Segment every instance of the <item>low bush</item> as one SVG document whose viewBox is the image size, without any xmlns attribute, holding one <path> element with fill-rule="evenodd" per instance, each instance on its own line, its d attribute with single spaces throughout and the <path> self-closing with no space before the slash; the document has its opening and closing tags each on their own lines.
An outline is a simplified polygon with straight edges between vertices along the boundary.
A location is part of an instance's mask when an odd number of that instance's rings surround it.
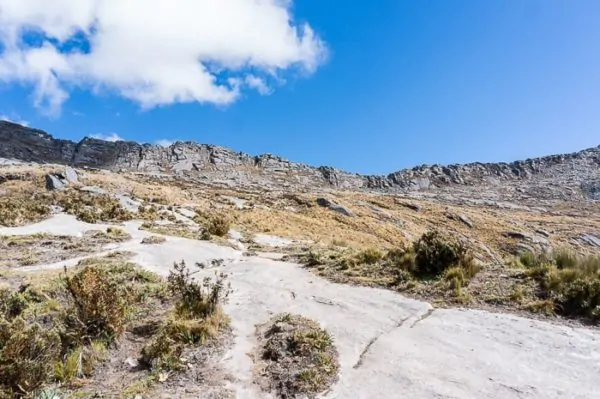
<svg viewBox="0 0 600 399">
<path fill-rule="evenodd" d="M 201 283 L 195 280 L 192 276 L 184 261 L 175 264 L 173 269 L 168 276 L 168 287 L 172 294 L 177 298 L 176 307 L 176 314 L 181 317 L 189 319 L 200 318 L 205 318 L 212 315 L 219 310 L 221 304 L 226 301 L 230 293 L 230 285 L 226 283 L 227 276 L 223 273 L 217 274 L 214 281 L 208 277 L 203 279 Z"/>
<path fill-rule="evenodd" d="M 455 266 L 459 266 L 466 269 L 472 268 L 473 259 L 469 255 L 466 247 L 460 243 L 452 239 L 445 237 L 436 231 L 430 231 L 422 236 L 419 240 L 414 243 L 413 248 L 415 255 L 415 269 L 412 273 L 418 277 L 435 277 L 441 275 L 445 270 Z"/>
<path fill-rule="evenodd" d="M 61 350 L 61 342 L 59 334 L 54 330 L 44 330 L 37 322 L 29 325 L 21 318 L 17 318 L 10 322 L 6 320 L 0 321 L 0 384 L 5 393 L 16 396 L 20 396 L 30 394 L 48 381 L 53 375 L 53 367 L 55 359 L 59 357 Z"/>
<path fill-rule="evenodd" d="M 338 354 L 333 342 L 331 335 L 314 321 L 298 315 L 283 314 L 275 317 L 259 338 L 261 347 L 260 352 L 266 364 L 266 374 L 269 389 L 277 391 L 280 398 L 299 397 L 314 397 L 328 388 L 337 380 L 339 371 Z"/>
<path fill-rule="evenodd" d="M 100 339 L 110 343 L 123 332 L 127 309 L 127 301 L 122 288 L 111 278 L 106 270 L 99 267 L 87 266 L 71 277 L 66 276 L 64 280 L 67 290 L 71 294 L 77 318 L 84 331 L 81 335 L 89 340 Z"/>
<path fill-rule="evenodd" d="M 118 200 L 108 195 L 97 195 L 71 190 L 66 190 L 57 195 L 57 202 L 66 212 L 75 216 L 80 220 L 88 223 L 109 222 L 116 222 L 132 220 L 134 215 L 123 207 Z"/>
<path fill-rule="evenodd" d="M 546 302 L 546 309 L 549 303 L 553 304 L 553 312 L 566 316 L 584 318 L 596 322 L 600 322 L 600 257 L 591 255 L 582 256 L 568 250 L 558 250 L 551 253 L 522 255 L 519 259 L 519 263 L 527 268 L 527 275 L 536 280 L 539 286 L 538 297 Z"/>
<path fill-rule="evenodd" d="M 181 356 L 187 345 L 203 345 L 208 341 L 218 336 L 229 324 L 229 320 L 222 310 L 221 305 L 226 302 L 231 291 L 226 281 L 227 276 L 223 274 L 217 274 L 214 280 L 210 278 L 204 278 L 201 283 L 195 280 L 184 261 L 175 264 L 168 278 L 168 288 L 175 300 L 175 309 L 172 318 L 164 322 L 150 342 L 144 346 L 140 361 L 152 370 L 179 370 L 183 367 Z"/>
<path fill-rule="evenodd" d="M 26 197 L 8 197 L 0 198 L 0 225 L 5 226 L 18 226 L 26 224 L 38 222 L 47 218 L 50 214 L 50 203 L 45 197 L 38 195 L 31 195 Z"/>
</svg>

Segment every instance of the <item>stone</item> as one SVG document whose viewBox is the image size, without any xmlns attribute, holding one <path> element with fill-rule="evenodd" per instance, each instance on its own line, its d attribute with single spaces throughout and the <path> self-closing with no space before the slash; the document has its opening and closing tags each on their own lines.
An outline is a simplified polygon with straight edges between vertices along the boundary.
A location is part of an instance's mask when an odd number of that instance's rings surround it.
<svg viewBox="0 0 600 399">
<path fill-rule="evenodd" d="M 600 238 L 590 234 L 585 234 L 580 237 L 580 238 L 583 242 L 589 245 L 594 246 L 600 248 Z"/>
<path fill-rule="evenodd" d="M 79 191 L 87 192 L 93 194 L 100 195 L 104 195 L 107 193 L 106 190 L 96 186 L 86 186 L 79 188 Z"/>
<path fill-rule="evenodd" d="M 405 202 L 401 202 L 400 205 L 404 207 L 412 210 L 416 212 L 420 212 L 422 208 L 419 205 L 411 203 Z"/>
<path fill-rule="evenodd" d="M 77 183 L 78 181 L 78 175 L 76 171 L 72 168 L 68 166 L 65 169 L 64 176 L 66 180 L 70 183 Z"/>
<path fill-rule="evenodd" d="M 46 181 L 46 188 L 49 190 L 61 190 L 66 188 L 66 186 L 65 182 L 55 175 L 49 174 L 45 175 Z"/>
<path fill-rule="evenodd" d="M 130 197 L 123 195 L 119 195 L 118 194 L 117 199 L 122 207 L 128 211 L 135 213 L 137 213 L 140 205 L 141 205 L 141 203 L 130 198 Z"/>
<path fill-rule="evenodd" d="M 341 205 L 335 203 L 325 198 L 321 197 L 316 199 L 317 205 L 327 208 L 331 210 L 345 215 L 346 216 L 353 217 L 354 213 L 347 208 Z"/>
</svg>

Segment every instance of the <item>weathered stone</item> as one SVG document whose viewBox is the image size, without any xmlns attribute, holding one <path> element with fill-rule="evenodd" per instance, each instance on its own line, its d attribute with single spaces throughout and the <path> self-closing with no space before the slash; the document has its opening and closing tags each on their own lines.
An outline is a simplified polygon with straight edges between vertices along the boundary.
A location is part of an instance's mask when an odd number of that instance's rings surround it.
<svg viewBox="0 0 600 399">
<path fill-rule="evenodd" d="M 419 205 L 411 203 L 405 202 L 400 202 L 402 203 L 398 203 L 402 206 L 412 210 L 416 212 L 420 212 L 422 208 Z"/>
<path fill-rule="evenodd" d="M 354 217 L 354 213 L 347 208 L 341 205 L 335 203 L 325 198 L 320 197 L 322 198 L 317 198 L 317 200 L 316 201 L 318 205 L 329 209 L 345 215 L 350 217 Z"/>
<path fill-rule="evenodd" d="M 66 188 L 66 185 L 58 176 L 50 174 L 45 175 L 46 181 L 46 188 L 49 190 L 61 190 Z"/>
<path fill-rule="evenodd" d="M 87 192 L 93 194 L 99 195 L 103 195 L 107 193 L 106 190 L 96 186 L 86 186 L 79 188 L 80 191 Z"/>
<path fill-rule="evenodd" d="M 590 234 L 585 234 L 580 237 L 581 240 L 585 243 L 592 246 L 599 247 L 600 249 L 600 238 Z"/>
<path fill-rule="evenodd" d="M 78 181 L 78 175 L 76 171 L 72 168 L 68 166 L 65 169 L 64 176 L 66 180 L 70 183 L 77 183 Z"/>
</svg>

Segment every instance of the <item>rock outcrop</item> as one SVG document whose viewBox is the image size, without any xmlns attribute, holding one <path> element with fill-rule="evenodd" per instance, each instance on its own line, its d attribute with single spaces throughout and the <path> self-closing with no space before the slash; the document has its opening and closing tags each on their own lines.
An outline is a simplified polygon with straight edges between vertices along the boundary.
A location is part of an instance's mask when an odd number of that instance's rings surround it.
<svg viewBox="0 0 600 399">
<path fill-rule="evenodd" d="M 80 167 L 87 167 L 161 174 L 202 174 L 224 184 L 250 184 L 280 187 L 298 186 L 307 187 L 331 187 L 340 189 L 400 190 L 405 191 L 427 191 L 449 187 L 505 186 L 513 182 L 535 182 L 520 189 L 522 196 L 568 199 L 575 191 L 587 199 L 596 200 L 600 199 L 600 146 L 571 154 L 550 156 L 509 163 L 474 163 L 458 165 L 424 165 L 392 173 L 386 176 L 366 176 L 348 173 L 331 167 L 314 167 L 294 162 L 269 154 L 254 156 L 217 146 L 187 142 L 177 142 L 168 147 L 124 141 L 110 142 L 87 137 L 77 143 L 71 141 L 58 139 L 43 131 L 0 120 L 0 158 L 15 159 L 28 162 L 65 164 Z"/>
</svg>

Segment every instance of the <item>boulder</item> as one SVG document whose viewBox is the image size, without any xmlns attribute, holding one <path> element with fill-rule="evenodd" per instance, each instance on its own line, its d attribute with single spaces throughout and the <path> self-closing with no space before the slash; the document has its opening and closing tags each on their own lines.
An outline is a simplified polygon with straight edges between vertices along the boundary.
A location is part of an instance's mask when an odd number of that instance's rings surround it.
<svg viewBox="0 0 600 399">
<path fill-rule="evenodd" d="M 61 179 L 57 176 L 52 174 L 48 174 L 45 176 L 46 180 L 46 188 L 49 190 L 60 190 L 65 189 L 67 185 L 65 181 Z"/>
<path fill-rule="evenodd" d="M 320 197 L 322 198 L 317 198 L 316 202 L 320 206 L 327 208 L 331 210 L 345 215 L 346 216 L 353 217 L 354 213 L 347 208 L 341 205 L 335 203 L 325 198 Z"/>
<path fill-rule="evenodd" d="M 103 195 L 107 192 L 103 189 L 99 187 L 95 186 L 85 186 L 80 188 L 79 187 L 79 191 L 87 192 L 93 194 L 99 195 Z"/>
<path fill-rule="evenodd" d="M 78 181 L 78 175 L 76 171 L 72 168 L 68 166 L 65 169 L 64 176 L 66 180 L 70 183 L 77 183 Z"/>
</svg>

